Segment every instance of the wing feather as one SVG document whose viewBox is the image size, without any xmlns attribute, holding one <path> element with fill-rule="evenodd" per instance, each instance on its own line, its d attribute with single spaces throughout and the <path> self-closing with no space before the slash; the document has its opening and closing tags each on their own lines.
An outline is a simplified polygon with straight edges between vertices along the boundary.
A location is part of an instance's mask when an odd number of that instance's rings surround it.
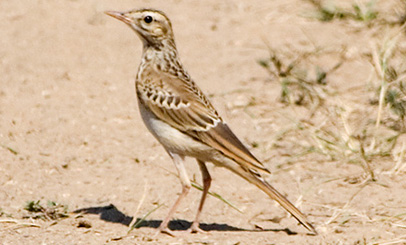
<svg viewBox="0 0 406 245">
<path fill-rule="evenodd" d="M 159 82 L 150 81 L 149 83 L 137 83 L 137 93 L 140 100 L 147 107 L 161 120 L 176 128 L 180 131 L 220 151 L 226 156 L 236 161 L 243 168 L 249 171 L 257 171 L 269 173 L 259 160 L 255 158 L 231 130 L 223 121 L 209 101 L 195 84 L 191 81 L 186 82 L 176 77 L 168 75 L 164 76 L 161 72 Z M 163 83 L 166 87 L 161 87 Z"/>
</svg>

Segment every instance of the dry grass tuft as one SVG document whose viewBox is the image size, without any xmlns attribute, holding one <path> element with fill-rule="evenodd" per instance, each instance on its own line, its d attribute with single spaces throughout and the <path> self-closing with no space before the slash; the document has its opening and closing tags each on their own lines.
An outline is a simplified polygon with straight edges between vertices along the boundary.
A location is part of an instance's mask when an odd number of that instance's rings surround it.
<svg viewBox="0 0 406 245">
<path fill-rule="evenodd" d="M 359 106 L 359 101 L 352 101 L 345 98 L 344 94 L 329 84 L 336 82 L 329 79 L 330 75 L 339 69 L 346 59 L 342 58 L 330 67 L 320 67 L 317 62 L 326 52 L 322 48 L 306 51 L 294 49 L 282 51 L 269 48 L 269 57 L 258 62 L 270 75 L 269 81 L 278 81 L 280 88 L 280 101 L 292 108 L 291 114 L 283 113 L 292 122 L 292 127 L 283 132 L 284 140 L 291 138 L 292 148 L 297 149 L 302 149 L 302 153 L 293 157 L 302 156 L 308 154 L 318 154 L 324 156 L 325 160 L 356 164 L 360 165 L 370 180 L 376 181 L 378 177 L 375 172 L 377 168 L 381 171 L 383 167 L 375 164 L 383 159 L 387 159 L 396 163 L 393 167 L 393 173 L 405 169 L 404 161 L 405 151 L 404 142 L 399 145 L 399 137 L 405 133 L 406 99 L 406 63 L 403 58 L 406 52 L 398 44 L 404 27 L 396 27 L 395 34 L 385 39 L 382 44 L 372 47 L 367 62 L 372 63 L 376 72 L 372 76 L 372 99 L 361 102 L 364 106 Z M 366 79 L 363 93 L 368 91 L 371 81 Z M 302 107 L 301 113 L 305 112 L 306 116 L 298 116 L 296 107 Z M 337 52 L 336 57 L 344 57 L 341 53 Z"/>
</svg>

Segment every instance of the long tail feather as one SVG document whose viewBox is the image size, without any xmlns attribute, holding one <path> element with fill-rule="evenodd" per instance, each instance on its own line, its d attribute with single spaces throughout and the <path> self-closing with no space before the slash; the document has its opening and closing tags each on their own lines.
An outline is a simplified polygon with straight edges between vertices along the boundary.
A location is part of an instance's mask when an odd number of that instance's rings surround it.
<svg viewBox="0 0 406 245">
<path fill-rule="evenodd" d="M 249 181 L 255 185 L 267 194 L 273 199 L 277 202 L 287 211 L 294 217 L 306 228 L 315 234 L 317 234 L 317 232 L 313 226 L 307 219 L 305 215 L 299 210 L 286 198 L 280 193 L 272 186 L 264 180 L 255 176 L 252 176 Z"/>
<path fill-rule="evenodd" d="M 252 172 L 244 170 L 240 165 L 235 164 L 235 162 L 231 160 L 227 160 L 223 159 L 223 160 L 218 162 L 218 165 L 225 167 L 237 174 L 249 182 L 253 184 L 263 191 L 271 198 L 277 202 L 288 212 L 294 217 L 306 228 L 315 235 L 317 235 L 317 231 L 313 226 L 307 219 L 305 215 L 299 210 L 286 198 L 280 193 L 272 186 L 263 179 L 260 174 L 256 172 Z"/>
</svg>

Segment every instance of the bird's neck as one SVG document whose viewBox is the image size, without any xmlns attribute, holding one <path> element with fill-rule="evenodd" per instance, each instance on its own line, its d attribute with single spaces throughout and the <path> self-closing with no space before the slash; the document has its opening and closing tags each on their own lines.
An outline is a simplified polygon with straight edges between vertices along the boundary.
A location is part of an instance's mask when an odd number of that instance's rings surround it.
<svg viewBox="0 0 406 245">
<path fill-rule="evenodd" d="M 162 45 L 158 48 L 154 46 L 144 46 L 142 58 L 142 61 L 140 65 L 138 75 L 141 76 L 144 71 L 151 69 L 162 72 L 181 77 L 184 80 L 190 80 L 190 77 L 184 69 L 178 55 L 177 49 L 176 48 L 174 42 L 170 42 L 172 43 L 167 43 Z M 139 76 L 137 79 L 142 79 Z"/>
<path fill-rule="evenodd" d="M 144 62 L 148 62 L 146 63 L 152 62 L 156 64 L 160 64 L 164 66 L 168 65 L 170 65 L 165 63 L 176 63 L 179 61 L 178 54 L 175 43 L 173 40 L 162 40 L 164 41 L 153 43 L 144 43 L 143 52 L 142 59 L 143 57 Z"/>
<path fill-rule="evenodd" d="M 164 51 L 164 52 L 174 50 L 176 51 L 176 47 L 175 43 L 173 39 L 155 40 L 151 40 L 143 39 L 143 48 L 144 54 L 146 51 L 150 51 L 152 50 L 157 52 Z"/>
</svg>

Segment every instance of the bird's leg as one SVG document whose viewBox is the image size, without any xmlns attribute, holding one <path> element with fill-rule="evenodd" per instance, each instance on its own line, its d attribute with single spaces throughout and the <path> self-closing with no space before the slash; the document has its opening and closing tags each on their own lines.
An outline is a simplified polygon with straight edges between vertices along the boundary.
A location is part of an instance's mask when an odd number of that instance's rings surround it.
<svg viewBox="0 0 406 245">
<path fill-rule="evenodd" d="M 169 154 L 173 160 L 173 161 L 178 172 L 179 177 L 181 181 L 182 187 L 182 191 L 178 198 L 170 210 L 168 214 L 164 220 L 161 223 L 158 229 L 159 232 L 166 233 L 173 236 L 172 232 L 169 230 L 168 225 L 169 222 L 184 197 L 189 193 L 191 186 L 191 184 L 185 168 L 183 163 L 184 159 L 184 157 L 180 155 L 172 153 L 169 153 Z"/>
<path fill-rule="evenodd" d="M 205 164 L 205 162 L 198 160 L 197 161 L 198 163 L 202 174 L 203 190 L 202 196 L 200 202 L 196 215 L 196 216 L 191 226 L 188 231 L 194 233 L 201 232 L 205 232 L 199 228 L 199 218 L 204 205 L 205 200 L 207 196 L 211 183 L 211 177 Z"/>
</svg>

